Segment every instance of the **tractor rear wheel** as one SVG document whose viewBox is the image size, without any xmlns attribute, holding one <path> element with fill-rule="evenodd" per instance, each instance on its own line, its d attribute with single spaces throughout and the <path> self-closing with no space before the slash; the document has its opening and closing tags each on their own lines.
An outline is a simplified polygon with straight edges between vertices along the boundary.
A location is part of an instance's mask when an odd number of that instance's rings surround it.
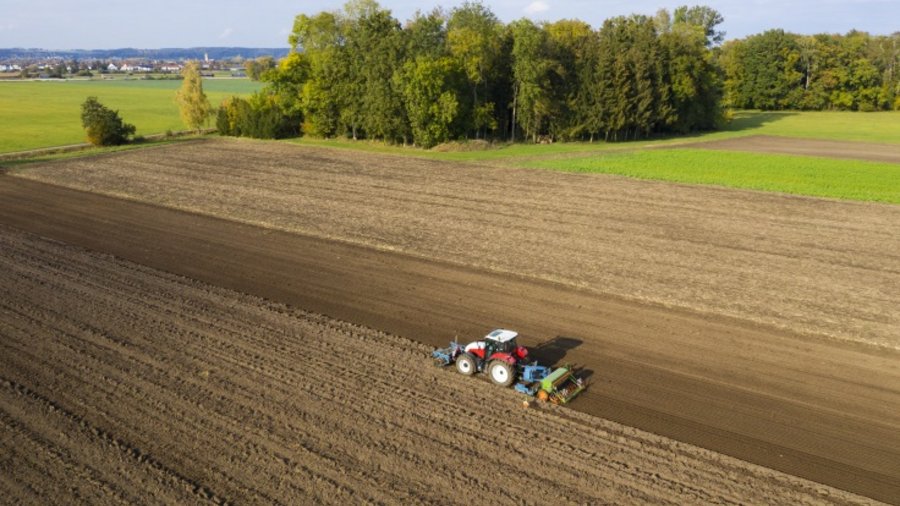
<svg viewBox="0 0 900 506">
<path fill-rule="evenodd" d="M 458 372 L 466 376 L 470 376 L 474 374 L 476 370 L 476 363 L 474 357 L 468 353 L 464 353 L 457 357 L 455 364 Z"/>
<path fill-rule="evenodd" d="M 515 378 L 512 366 L 507 362 L 500 360 L 494 360 L 489 366 L 488 371 L 491 381 L 496 384 L 501 386 L 508 387 L 514 382 Z"/>
</svg>

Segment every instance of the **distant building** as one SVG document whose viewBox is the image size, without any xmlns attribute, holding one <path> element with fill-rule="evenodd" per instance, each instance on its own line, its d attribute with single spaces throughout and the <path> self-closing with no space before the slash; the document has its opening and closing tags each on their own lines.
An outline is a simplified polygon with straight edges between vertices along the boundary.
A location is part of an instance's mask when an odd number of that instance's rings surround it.
<svg viewBox="0 0 900 506">
<path fill-rule="evenodd" d="M 134 64 L 124 63 L 120 68 L 121 71 L 126 72 L 150 72 L 154 69 L 146 65 L 138 64 Z"/>
<path fill-rule="evenodd" d="M 116 72 L 120 69 L 115 64 L 111 63 L 107 66 L 107 70 L 112 72 Z"/>
</svg>

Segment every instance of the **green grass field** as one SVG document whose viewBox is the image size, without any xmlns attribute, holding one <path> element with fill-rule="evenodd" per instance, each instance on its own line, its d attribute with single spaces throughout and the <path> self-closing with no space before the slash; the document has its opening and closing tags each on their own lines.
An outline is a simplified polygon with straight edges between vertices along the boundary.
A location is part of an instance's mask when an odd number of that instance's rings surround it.
<svg viewBox="0 0 900 506">
<path fill-rule="evenodd" d="M 650 150 L 601 154 L 587 158 L 581 158 L 535 161 L 524 164 L 530 167 L 576 172 L 614 174 L 637 178 L 696 184 L 704 184 L 832 198 L 893 203 L 900 203 L 900 164 L 880 163 L 864 161 L 829 159 L 787 155 L 716 151 L 686 148 L 682 149 Z"/>
<path fill-rule="evenodd" d="M 80 120 L 80 105 L 89 96 L 97 96 L 101 103 L 120 112 L 120 116 L 127 122 L 136 125 L 138 136 L 184 129 L 174 97 L 182 81 L 172 80 L 137 80 L 73 81 L 30 81 L 0 82 L 0 153 L 74 144 L 85 142 L 85 135 Z M 262 84 L 244 79 L 204 80 L 204 89 L 213 105 L 217 105 L 225 98 L 232 95 L 247 95 L 260 88 Z"/>
<path fill-rule="evenodd" d="M 847 112 L 780 112 L 736 111 L 731 122 L 723 131 L 629 143 L 580 142 L 545 145 L 509 144 L 483 150 L 436 151 L 389 145 L 377 142 L 305 138 L 288 140 L 298 144 L 396 154 L 435 159 L 559 170 L 616 174 L 640 178 L 859 200 L 900 203 L 900 165 L 892 164 L 768 154 L 758 154 L 669 148 L 694 142 L 754 135 L 766 135 L 900 144 L 900 112 L 861 113 Z M 111 80 L 107 81 L 24 82 L 0 82 L 0 153 L 80 143 L 85 140 L 80 121 L 80 105 L 88 95 L 96 95 L 103 104 L 119 111 L 124 120 L 136 125 L 138 136 L 184 129 L 173 97 L 181 81 L 169 80 Z M 248 80 L 204 80 L 204 88 L 214 106 L 230 95 L 248 95 L 262 86 Z"/>
<path fill-rule="evenodd" d="M 781 112 L 737 111 L 733 119 L 723 132 L 709 135 L 710 141 L 714 136 L 753 135 L 763 135 L 881 143 L 900 144 L 900 111 L 867 113 L 830 111 L 822 112 L 807 111 L 803 112 Z"/>
<path fill-rule="evenodd" d="M 674 148 L 679 145 L 751 135 L 759 135 L 900 144 L 900 112 L 866 113 L 842 112 L 781 112 L 737 111 L 730 125 L 722 131 L 648 141 L 621 143 L 562 143 L 547 145 L 513 144 L 480 151 L 437 152 L 387 145 L 382 143 L 339 139 L 326 140 L 306 138 L 291 141 L 299 144 L 397 154 L 435 159 L 517 166 L 566 171 L 614 174 L 638 178 L 697 184 L 709 184 L 730 187 L 853 200 L 900 203 L 900 165 L 895 164 L 798 156 Z M 664 149 L 642 149 L 649 147 Z"/>
</svg>

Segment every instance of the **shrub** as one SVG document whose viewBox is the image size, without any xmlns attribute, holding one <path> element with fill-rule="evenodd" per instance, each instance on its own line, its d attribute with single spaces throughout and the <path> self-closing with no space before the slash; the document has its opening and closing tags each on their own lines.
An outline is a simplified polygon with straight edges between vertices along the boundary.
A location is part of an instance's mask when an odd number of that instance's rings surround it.
<svg viewBox="0 0 900 506">
<path fill-rule="evenodd" d="M 83 126 L 86 130 L 88 141 L 92 144 L 98 146 L 107 146 L 120 145 L 128 142 L 128 137 L 135 133 L 135 126 L 123 122 L 118 113 L 100 104 L 96 97 L 89 97 L 82 105 L 81 117 Z"/>
<path fill-rule="evenodd" d="M 286 113 L 274 100 L 271 96 L 261 93 L 256 93 L 248 100 L 237 97 L 232 97 L 223 101 L 217 113 L 216 124 L 219 135 L 240 136 L 265 139 L 276 139 L 297 136 L 299 132 L 299 118 Z"/>
</svg>

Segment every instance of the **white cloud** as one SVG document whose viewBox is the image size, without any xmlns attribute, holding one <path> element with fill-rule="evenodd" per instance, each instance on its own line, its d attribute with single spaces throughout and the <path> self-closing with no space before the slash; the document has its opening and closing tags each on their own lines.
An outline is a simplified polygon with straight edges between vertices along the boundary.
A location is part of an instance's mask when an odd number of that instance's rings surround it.
<svg viewBox="0 0 900 506">
<path fill-rule="evenodd" d="M 219 35 L 219 39 L 225 39 L 229 37 L 234 31 L 233 28 L 229 27 L 224 29 L 222 33 Z"/>
<path fill-rule="evenodd" d="M 524 9 L 527 14 L 531 15 L 550 10 L 550 6 L 545 2 L 541 0 L 535 0 Z"/>
</svg>

